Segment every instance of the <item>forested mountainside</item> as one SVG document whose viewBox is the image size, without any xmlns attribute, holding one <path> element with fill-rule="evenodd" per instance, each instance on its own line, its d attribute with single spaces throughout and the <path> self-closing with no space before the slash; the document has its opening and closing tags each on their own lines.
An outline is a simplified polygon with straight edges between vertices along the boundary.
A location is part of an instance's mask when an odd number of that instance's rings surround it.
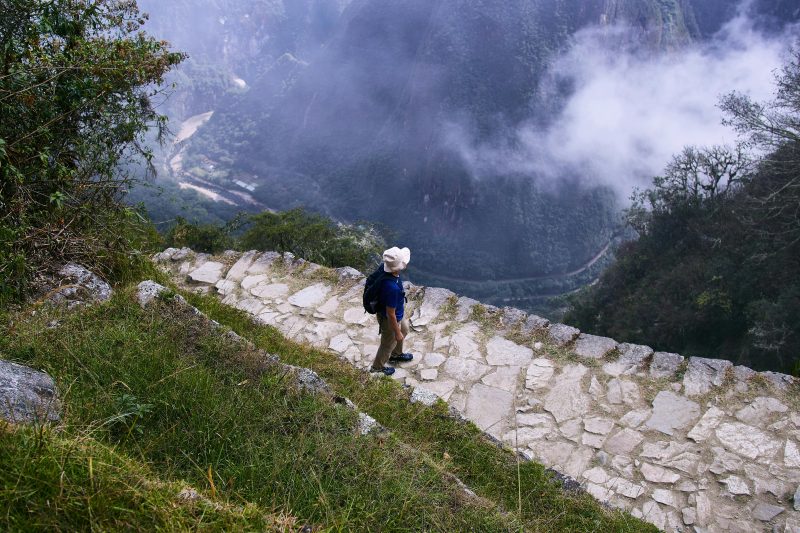
<svg viewBox="0 0 800 533">
<path fill-rule="evenodd" d="M 540 310 L 542 298 L 562 294 L 591 281 L 606 264 L 620 229 L 617 196 L 603 186 L 585 186 L 592 176 L 557 171 L 557 187 L 532 171 L 515 169 L 498 161 L 494 168 L 476 164 L 464 148 L 473 143 L 514 148 L 516 129 L 523 124 L 545 126 L 560 109 L 570 90 L 569 82 L 550 75 L 548 67 L 579 30 L 591 25 L 606 28 L 624 24 L 625 32 L 607 31 L 609 46 L 651 55 L 677 49 L 711 32 L 734 13 L 737 2 L 715 2 L 700 9 L 687 0 L 545 1 L 478 2 L 469 0 L 386 2 L 358 0 L 351 2 L 265 2 L 215 6 L 201 16 L 206 23 L 219 25 L 220 38 L 197 47 L 197 64 L 214 55 L 233 89 L 188 106 L 194 112 L 214 110 L 213 118 L 187 144 L 182 172 L 198 172 L 206 183 L 222 188 L 252 187 L 246 192 L 260 205 L 278 209 L 303 205 L 344 221 L 367 220 L 384 224 L 398 241 L 415 249 L 411 277 L 421 283 L 440 285 L 496 303 Z M 182 1 L 163 8 L 142 2 L 171 39 L 170 20 L 197 17 L 197 5 Z M 757 5 L 760 12 L 781 13 L 781 1 Z"/>
<path fill-rule="evenodd" d="M 645 342 L 660 350 L 727 359 L 759 369 L 775 369 L 796 375 L 800 370 L 800 127 L 800 52 L 796 51 L 777 77 L 777 96 L 773 102 L 755 102 L 741 93 L 727 96 L 721 106 L 746 143 L 736 149 L 720 146 L 702 149 L 687 149 L 675 158 L 650 189 L 640 192 L 626 217 L 640 237 L 620 248 L 617 260 L 601 277 L 599 282 L 575 297 L 567 321 L 630 342 Z"/>
</svg>

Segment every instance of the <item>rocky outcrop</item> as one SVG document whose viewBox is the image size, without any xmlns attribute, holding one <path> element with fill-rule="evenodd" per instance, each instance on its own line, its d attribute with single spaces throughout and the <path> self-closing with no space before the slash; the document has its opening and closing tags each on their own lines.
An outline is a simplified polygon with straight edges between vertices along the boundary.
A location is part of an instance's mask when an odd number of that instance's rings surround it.
<svg viewBox="0 0 800 533">
<path fill-rule="evenodd" d="M 0 360 L 0 418 L 13 423 L 25 423 L 58 422 L 60 418 L 60 406 L 54 381 L 48 374 L 11 362 Z"/>
<path fill-rule="evenodd" d="M 800 414 L 798 410 L 798 385 L 793 377 L 772 373 L 759 373 L 719 360 L 683 357 L 592 335 L 515 310 L 484 307 L 484 312 L 475 312 L 479 303 L 439 289 L 407 286 L 413 329 L 406 346 L 417 355 L 411 363 L 400 365 L 393 378 L 412 388 L 412 401 L 430 404 L 438 398 L 490 435 L 524 455 L 579 481 L 592 496 L 670 531 L 800 531 L 800 514 L 794 506 L 800 483 Z M 188 289 L 219 295 L 225 303 L 251 313 L 256 321 L 276 327 L 287 337 L 330 350 L 332 354 L 366 370 L 378 348 L 377 324 L 361 307 L 362 276 L 316 267 L 287 255 L 252 252 L 216 258 L 171 249 L 157 256 L 160 265 Z M 198 281 L 197 271 L 215 273 L 205 281 Z"/>
</svg>

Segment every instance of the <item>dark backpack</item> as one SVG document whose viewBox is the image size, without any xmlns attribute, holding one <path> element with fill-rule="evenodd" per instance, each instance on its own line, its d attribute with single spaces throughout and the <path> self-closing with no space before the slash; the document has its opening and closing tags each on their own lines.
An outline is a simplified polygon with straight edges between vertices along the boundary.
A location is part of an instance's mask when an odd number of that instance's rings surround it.
<svg viewBox="0 0 800 533">
<path fill-rule="evenodd" d="M 393 275 L 384 271 L 384 266 L 382 263 L 376 271 L 371 274 L 366 280 L 363 295 L 363 305 L 366 312 L 373 315 L 377 313 L 379 309 L 381 288 L 382 284 L 385 279 L 393 279 Z"/>
</svg>

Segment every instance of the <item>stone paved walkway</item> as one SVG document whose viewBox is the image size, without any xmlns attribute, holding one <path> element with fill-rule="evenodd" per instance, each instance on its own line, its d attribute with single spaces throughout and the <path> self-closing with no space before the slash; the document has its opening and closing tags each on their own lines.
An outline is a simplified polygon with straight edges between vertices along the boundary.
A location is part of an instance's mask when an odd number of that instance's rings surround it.
<svg viewBox="0 0 800 533">
<path fill-rule="evenodd" d="M 407 347 L 417 355 L 413 362 L 399 366 L 394 378 L 415 389 L 414 399 L 442 398 L 489 434 L 538 461 L 578 480 L 591 495 L 670 531 L 800 531 L 800 387 L 791 377 L 774 373 L 758 373 L 722 360 L 683 357 L 584 333 L 511 308 L 497 309 L 442 289 L 408 286 L 412 330 Z M 260 322 L 276 327 L 287 337 L 325 348 L 363 370 L 370 366 L 378 345 L 377 324 L 360 306 L 364 276 L 351 268 L 332 270 L 278 253 L 228 253 L 215 258 L 185 250 L 168 249 L 155 258 L 181 284 L 198 291 L 218 294 L 223 302 L 254 315 Z"/>
</svg>

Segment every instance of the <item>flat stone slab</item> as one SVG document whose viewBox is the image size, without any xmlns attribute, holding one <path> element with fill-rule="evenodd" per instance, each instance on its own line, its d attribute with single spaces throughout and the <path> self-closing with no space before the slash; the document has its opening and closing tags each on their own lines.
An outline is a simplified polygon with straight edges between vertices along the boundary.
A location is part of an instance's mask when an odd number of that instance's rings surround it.
<svg viewBox="0 0 800 533">
<path fill-rule="evenodd" d="M 301 290 L 289 297 L 288 302 L 293 305 L 302 308 L 306 308 L 315 307 L 322 303 L 326 298 L 330 291 L 331 288 L 322 283 L 317 283 Z"/>
<path fill-rule="evenodd" d="M 222 277 L 222 272 L 225 266 L 221 263 L 212 261 L 208 261 L 196 269 L 189 273 L 189 278 L 193 281 L 199 283 L 216 284 Z"/>
<path fill-rule="evenodd" d="M 669 391 L 660 391 L 653 402 L 653 413 L 649 420 L 645 423 L 646 427 L 657 430 L 668 435 L 674 435 L 676 431 L 687 427 L 700 417 L 700 406 L 695 402 L 685 397 Z"/>
<path fill-rule="evenodd" d="M 486 430 L 503 420 L 509 418 L 513 413 L 513 397 L 511 392 L 484 385 L 479 383 L 473 386 L 468 393 L 466 403 L 466 416 L 476 424 L 481 430 Z"/>
<path fill-rule="evenodd" d="M 526 373 L 526 388 L 533 390 L 546 387 L 547 386 L 555 371 L 555 364 L 550 360 L 543 358 L 537 358 L 531 362 Z"/>
<path fill-rule="evenodd" d="M 675 375 L 684 360 L 684 357 L 678 354 L 666 352 L 655 352 L 652 357 L 652 360 L 650 368 L 650 376 L 654 378 L 669 378 Z"/>
<path fill-rule="evenodd" d="M 617 377 L 624 375 L 628 375 L 637 374 L 643 372 L 646 365 L 653 355 L 653 349 L 647 346 L 625 343 L 616 346 L 620 354 L 618 360 L 603 366 L 604 372 L 612 376 Z"/>
<path fill-rule="evenodd" d="M 410 319 L 412 325 L 418 327 L 425 326 L 429 324 L 438 317 L 442 307 L 447 303 L 450 298 L 456 298 L 455 293 L 447 289 L 432 287 L 425 287 L 424 294 L 422 302 L 419 307 L 412 315 Z"/>
<path fill-rule="evenodd" d="M 262 299 L 271 300 L 278 298 L 282 298 L 289 293 L 289 285 L 282 283 L 273 283 L 271 284 L 259 284 L 249 290 L 252 295 Z"/>
<path fill-rule="evenodd" d="M 703 441 L 707 439 L 712 435 L 713 431 L 719 424 L 726 414 L 715 406 L 711 406 L 706 412 L 700 420 L 695 426 L 687 435 L 687 437 L 697 442 Z"/>
<path fill-rule="evenodd" d="M 562 347 L 572 342 L 581 334 L 579 329 L 563 324 L 557 323 L 555 324 L 551 324 L 548 330 L 548 336 L 551 342 L 552 342 L 557 346 Z"/>
<path fill-rule="evenodd" d="M 231 267 L 226 276 L 227 280 L 238 283 L 242 281 L 246 277 L 248 269 L 249 269 L 255 259 L 258 255 L 258 251 L 248 251 L 242 255 L 236 263 Z"/>
<path fill-rule="evenodd" d="M 613 350 L 617 348 L 618 344 L 615 340 L 606 337 L 602 337 L 583 333 L 581 333 L 576 342 L 574 348 L 575 353 L 581 357 L 593 359 L 600 359 L 604 357 Z"/>
<path fill-rule="evenodd" d="M 28 367 L 0 359 L 0 417 L 10 422 L 17 423 L 48 422 L 57 422 L 61 419 L 59 413 L 60 405 L 57 396 L 57 392 L 54 380 L 47 374 Z"/>
<path fill-rule="evenodd" d="M 527 366 L 531 361 L 533 357 L 533 351 L 529 348 L 518 345 L 502 337 L 496 336 L 486 343 L 487 361 L 490 365 L 499 366 L 503 365 L 512 366 Z"/>
<path fill-rule="evenodd" d="M 467 383 L 472 383 L 478 380 L 492 369 L 476 360 L 458 357 L 450 357 L 445 362 L 442 369 L 445 374 L 460 382 Z"/>
<path fill-rule="evenodd" d="M 736 418 L 744 423 L 756 425 L 763 423 L 776 413 L 784 413 L 788 411 L 788 407 L 777 399 L 769 397 L 759 397 L 735 413 Z"/>
<path fill-rule="evenodd" d="M 552 414 L 558 423 L 585 415 L 589 410 L 591 403 L 591 398 L 582 391 L 582 379 L 588 369 L 581 365 L 569 365 L 563 369 L 562 374 L 555 378 L 554 384 L 546 396 L 544 402 L 544 409 Z"/>
<path fill-rule="evenodd" d="M 722 423 L 716 430 L 716 435 L 718 439 L 728 450 L 743 456 L 749 459 L 755 459 L 757 458 L 768 459 L 772 458 L 781 449 L 781 442 L 771 437 L 763 431 L 751 426 L 736 422 L 738 423 Z"/>
<path fill-rule="evenodd" d="M 729 361 L 694 357 L 690 357 L 688 367 L 683 382 L 686 395 L 691 396 L 704 394 L 710 391 L 712 387 L 721 385 L 724 379 L 726 371 L 734 365 Z"/>
</svg>

